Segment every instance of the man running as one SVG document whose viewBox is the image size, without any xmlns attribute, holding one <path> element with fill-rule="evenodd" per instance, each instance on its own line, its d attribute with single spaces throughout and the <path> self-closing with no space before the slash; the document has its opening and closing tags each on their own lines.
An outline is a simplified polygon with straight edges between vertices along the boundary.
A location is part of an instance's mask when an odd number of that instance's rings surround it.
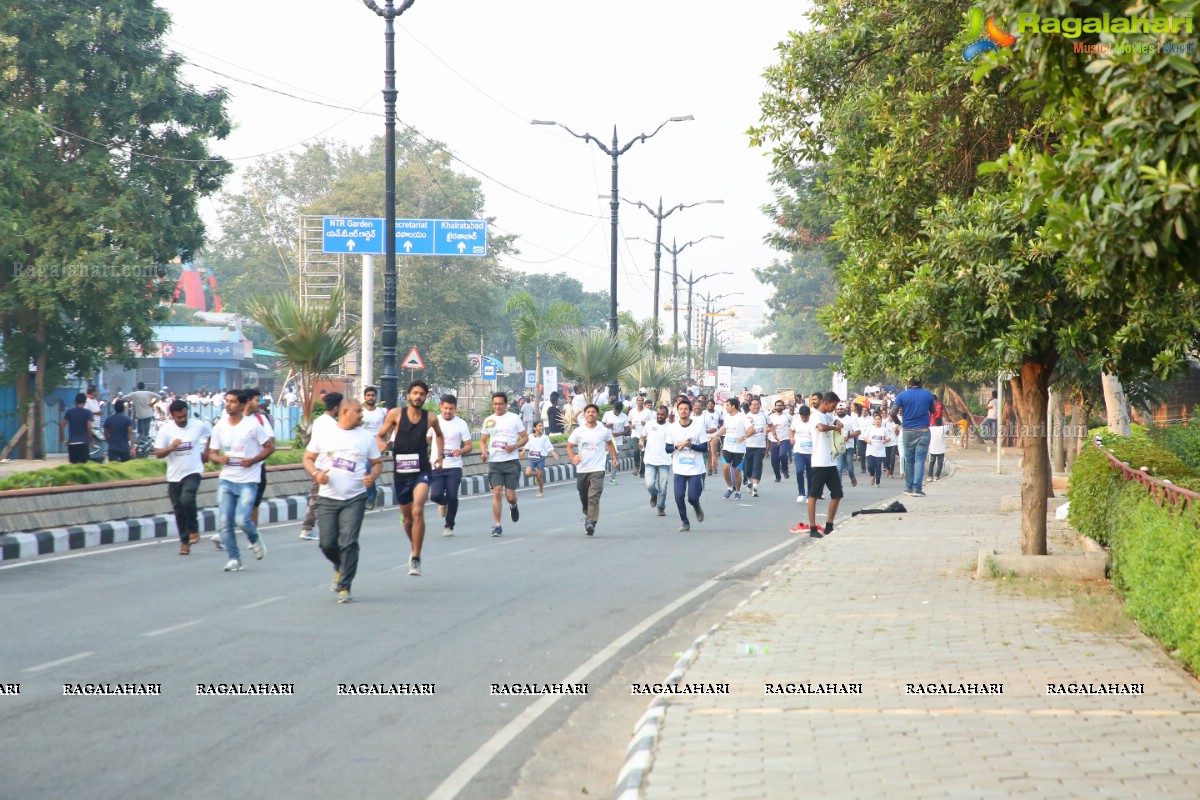
<svg viewBox="0 0 1200 800">
<path fill-rule="evenodd" d="M 452 394 L 444 394 L 440 399 L 440 417 L 437 422 L 441 430 L 446 451 L 438 453 L 441 457 L 441 468 L 434 471 L 430 487 L 430 499 L 439 506 L 439 514 L 446 519 L 443 536 L 448 537 L 453 536 L 459 502 L 458 497 L 464 468 L 463 456 L 473 451 L 473 444 L 468 423 L 457 415 L 457 397 Z"/>
<path fill-rule="evenodd" d="M 310 435 L 310 440 L 326 427 L 336 427 L 339 414 L 338 410 L 343 397 L 340 392 L 327 392 L 323 391 L 321 401 L 325 407 L 325 412 L 313 420 Z M 309 499 L 299 538 L 316 541 L 320 538 L 314 531 L 317 518 L 317 499 L 319 495 L 319 484 L 313 479 L 310 489 Z"/>
<path fill-rule="evenodd" d="M 724 437 L 723 451 L 722 455 L 725 461 L 724 476 L 727 488 L 724 494 L 725 499 L 741 500 L 741 474 L 739 470 L 746 453 L 746 440 L 752 431 L 747 415 L 741 412 L 739 401 L 732 397 L 726 404 L 725 424 L 714 434 L 714 438 Z"/>
<path fill-rule="evenodd" d="M 212 427 L 204 421 L 189 419 L 187 403 L 176 399 L 167 409 L 171 422 L 162 426 L 158 431 L 154 445 L 154 455 L 159 459 L 167 459 L 168 496 L 174 512 L 180 543 L 179 555 L 189 555 L 191 544 L 197 543 L 200 537 L 196 495 L 202 479 L 203 464 L 206 459 L 205 446 L 212 434 Z"/>
<path fill-rule="evenodd" d="M 380 453 L 388 448 L 387 436 L 395 429 L 395 439 L 390 443 L 394 458 L 394 488 L 400 506 L 404 528 L 411 545 L 408 575 L 421 576 L 421 554 L 425 530 L 424 507 L 429 495 L 433 469 L 443 467 L 442 456 L 445 451 L 445 440 L 436 415 L 432 415 L 423 407 L 429 392 L 428 384 L 420 380 L 410 382 L 406 393 L 407 407 L 389 410 L 377 438 Z M 427 435 L 428 430 L 433 430 L 438 456 L 436 462 L 431 464 Z"/>
<path fill-rule="evenodd" d="M 645 426 L 655 419 L 655 412 L 646 405 L 646 393 L 642 390 L 635 399 L 635 408 L 629 412 L 631 431 L 631 441 L 634 459 L 634 476 L 644 477 L 645 473 L 643 458 L 643 450 L 641 443 L 645 433 Z"/>
<path fill-rule="evenodd" d="M 660 404 L 656 410 L 654 420 L 643 425 L 643 434 L 638 444 L 641 449 L 646 487 L 650 495 L 650 505 L 657 508 L 658 516 L 665 516 L 665 507 L 671 473 L 672 458 L 667 449 L 669 424 L 667 420 L 668 410 L 666 406 Z"/>
<path fill-rule="evenodd" d="M 374 386 L 368 386 L 364 391 L 362 422 L 363 428 L 374 437 L 378 435 L 387 413 L 387 409 L 377 405 L 378 399 L 378 389 Z M 367 488 L 366 510 L 373 510 L 376 506 L 378 489 L 377 482 L 372 482 Z"/>
<path fill-rule="evenodd" d="M 704 522 L 704 513 L 700 505 L 700 498 L 704 487 L 705 461 L 709 438 L 701 423 L 691 419 L 692 403 L 682 399 L 676 405 L 677 421 L 671 425 L 667 433 L 667 451 L 672 454 L 672 470 L 674 474 L 674 494 L 681 521 L 680 532 L 690 531 L 690 524 L 684 499 L 692 506 L 698 522 Z"/>
<path fill-rule="evenodd" d="M 320 486 L 318 503 L 319 546 L 323 554 L 334 566 L 332 589 L 337 592 L 338 603 L 351 602 L 351 586 L 357 570 L 359 550 L 358 539 L 366 504 L 366 491 L 379 477 L 382 467 L 381 452 L 376 438 L 362 426 L 362 406 L 357 400 L 349 399 L 340 403 L 337 427 L 323 426 L 320 432 L 311 438 L 305 452 L 303 467 Z"/>
<path fill-rule="evenodd" d="M 614 473 L 620 466 L 611 430 L 597 423 L 599 407 L 593 403 L 586 405 L 584 412 L 584 423 L 573 431 L 567 442 L 568 457 L 576 465 L 577 487 L 585 520 L 585 534 L 592 537 L 598 522 L 600 498 L 604 488 L 605 452 L 613 459 Z"/>
<path fill-rule="evenodd" d="M 273 436 L 255 420 L 245 418 L 242 413 L 249 396 L 241 390 L 225 392 L 226 417 L 218 422 L 209 441 L 209 460 L 222 466 L 219 481 L 219 521 L 223 546 L 230 556 L 224 571 L 239 571 L 243 569 L 234 529 L 235 525 L 246 534 L 256 558 L 260 560 L 265 556 L 266 548 L 261 536 L 251 518 L 251 511 L 261 478 L 262 462 L 274 452 L 275 444 Z"/>
<path fill-rule="evenodd" d="M 799 523 L 791 529 L 792 533 L 808 532 L 811 538 L 821 538 L 833 533 L 836 512 L 843 494 L 839 471 L 832 452 L 832 432 L 842 428 L 842 423 L 832 413 L 838 402 L 838 396 L 833 392 L 827 392 L 822 397 L 817 409 L 811 413 L 813 450 L 812 455 L 812 475 L 807 504 L 808 523 Z M 816 503 L 822 497 L 826 486 L 830 491 L 830 501 L 824 529 L 816 524 Z"/>
<path fill-rule="evenodd" d="M 776 483 L 790 478 L 791 448 L 790 441 L 790 426 L 792 417 L 785 408 L 785 402 L 781 399 L 777 399 L 773 405 L 773 411 L 769 416 L 768 441 L 770 452 L 770 460 Z"/>
<path fill-rule="evenodd" d="M 760 397 L 754 396 L 749 402 L 749 409 L 746 413 L 749 426 L 747 433 L 745 462 L 745 480 L 750 489 L 752 497 L 759 498 L 759 484 L 761 480 L 767 448 L 766 434 L 770 423 L 768 417 L 762 410 Z"/>
<path fill-rule="evenodd" d="M 724 424 L 724 418 L 723 411 L 717 405 L 716 400 L 708 399 L 699 420 L 709 437 L 708 462 L 708 474 L 717 475 L 717 463 L 721 446 L 720 439 L 716 435 Z"/>
<path fill-rule="evenodd" d="M 630 418 L 625 412 L 622 402 L 618 399 L 614 399 L 610 410 L 604 414 L 601 424 L 611 432 L 613 436 L 614 449 L 618 457 L 613 459 L 610 483 L 616 485 L 616 473 L 619 468 L 619 454 L 623 448 L 625 440 L 625 433 L 630 425 Z"/>
<path fill-rule="evenodd" d="M 481 433 L 481 460 L 488 465 L 488 478 L 493 497 L 492 505 L 494 524 L 491 534 L 494 538 L 502 536 L 501 515 L 501 495 L 505 495 L 510 507 L 510 518 L 515 524 L 519 519 L 516 491 L 520 480 L 519 450 L 528 442 L 528 435 L 519 417 L 509 412 L 507 393 L 495 392 L 492 396 L 493 414 L 485 419 Z"/>
</svg>

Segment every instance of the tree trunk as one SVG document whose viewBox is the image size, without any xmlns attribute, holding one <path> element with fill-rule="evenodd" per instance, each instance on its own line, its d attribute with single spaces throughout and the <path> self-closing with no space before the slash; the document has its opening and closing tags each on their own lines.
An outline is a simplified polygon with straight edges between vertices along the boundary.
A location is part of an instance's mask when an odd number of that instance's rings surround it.
<svg viewBox="0 0 1200 800">
<path fill-rule="evenodd" d="M 1130 423 L 1125 395 L 1120 380 L 1114 375 L 1102 372 L 1102 382 L 1109 432 L 1126 437 L 1131 435 Z"/>
<path fill-rule="evenodd" d="M 44 418 L 45 398 L 45 380 L 47 356 L 45 346 L 39 348 L 39 353 L 36 361 L 37 369 L 34 380 L 34 394 L 31 417 L 33 421 L 30 432 L 31 437 L 32 453 L 31 457 L 35 459 L 42 459 L 46 457 L 44 442 L 45 422 Z M 96 437 L 100 437 L 100 432 L 96 431 Z"/>
<path fill-rule="evenodd" d="M 1066 399 L 1064 391 L 1060 390 L 1055 393 L 1055 401 L 1054 422 L 1055 426 L 1054 437 L 1053 461 L 1055 470 L 1060 473 L 1066 471 L 1066 458 L 1067 454 L 1066 439 L 1067 433 L 1066 418 Z"/>
<path fill-rule="evenodd" d="M 1048 402 L 1048 383 L 1056 359 L 1051 355 L 1040 360 L 1027 359 L 1022 365 L 1020 374 L 1012 380 L 1015 404 L 1020 408 L 1022 459 L 1022 511 L 1021 552 L 1025 555 L 1047 555 L 1046 522 L 1047 500 L 1050 483 L 1049 455 L 1045 433 L 1046 429 Z"/>
<path fill-rule="evenodd" d="M 1077 391 L 1073 401 L 1073 411 L 1071 423 L 1073 438 L 1068 448 L 1068 469 L 1072 469 L 1076 458 L 1082 451 L 1086 438 L 1087 411 L 1081 393 Z"/>
<path fill-rule="evenodd" d="M 540 355 L 540 348 L 535 348 L 535 383 L 533 391 L 534 419 L 535 424 L 540 418 L 541 395 L 538 390 L 542 377 L 542 373 Z"/>
</svg>

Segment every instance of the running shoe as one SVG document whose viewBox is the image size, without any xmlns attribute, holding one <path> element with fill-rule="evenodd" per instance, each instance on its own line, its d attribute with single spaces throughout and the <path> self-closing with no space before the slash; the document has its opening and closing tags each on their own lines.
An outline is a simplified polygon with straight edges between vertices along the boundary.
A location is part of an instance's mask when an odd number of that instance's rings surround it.
<svg viewBox="0 0 1200 800">
<path fill-rule="evenodd" d="M 491 537 L 502 537 L 502 528 L 500 525 L 496 525 L 491 532 Z"/>
<path fill-rule="evenodd" d="M 237 571 L 242 571 L 244 567 L 240 559 L 230 559 L 224 567 L 224 571 L 230 572 Z"/>
<path fill-rule="evenodd" d="M 617 485 L 617 479 L 613 476 L 610 480 L 610 484 L 613 485 Z"/>
<path fill-rule="evenodd" d="M 541 496 L 542 498 L 544 493 L 543 490 L 539 490 L 536 496 L 540 498 Z"/>
<path fill-rule="evenodd" d="M 798 503 L 806 503 L 808 498 L 804 495 L 798 495 L 796 499 L 797 504 Z"/>
<path fill-rule="evenodd" d="M 759 497 L 759 493 L 756 485 L 751 486 L 751 497 L 755 498 Z"/>
<path fill-rule="evenodd" d="M 813 539 L 819 539 L 824 537 L 824 533 L 819 525 L 816 529 L 810 530 L 809 537 Z"/>
<path fill-rule="evenodd" d="M 340 572 L 335 570 L 330 588 L 330 591 L 334 592 L 338 591 L 338 585 L 340 581 Z"/>
<path fill-rule="evenodd" d="M 789 530 L 790 533 L 804 533 L 809 531 L 809 525 L 803 522 L 799 522 Z"/>
<path fill-rule="evenodd" d="M 666 516 L 664 508 L 658 508 L 657 511 L 657 515 L 661 517 L 662 517 Z"/>
<path fill-rule="evenodd" d="M 851 478 L 851 486 L 853 487 L 857 487 L 858 483 L 856 478 Z"/>
<path fill-rule="evenodd" d="M 657 499 L 658 499 L 656 494 L 652 494 L 650 497 L 650 506 L 653 507 L 657 506 Z"/>
<path fill-rule="evenodd" d="M 253 542 L 251 548 L 257 560 L 262 560 L 266 553 L 266 548 L 265 543 L 260 535 L 257 541 Z"/>
<path fill-rule="evenodd" d="M 221 540 L 220 534 L 213 534 L 210 538 L 217 550 L 221 551 L 225 550 Z"/>
<path fill-rule="evenodd" d="M 519 520 L 520 514 L 517 504 L 511 504 L 510 507 L 510 516 L 511 520 L 515 523 Z"/>
<path fill-rule="evenodd" d="M 319 539 L 318 535 L 315 531 L 311 530 L 302 530 L 299 536 L 300 539 L 305 540 L 311 540 L 315 541 Z"/>
<path fill-rule="evenodd" d="M 682 523 L 678 530 L 680 532 L 690 532 L 690 524 L 685 522 L 686 523 Z"/>
<path fill-rule="evenodd" d="M 587 536 L 592 536 L 595 531 L 596 523 L 590 520 L 588 520 L 585 525 L 585 532 Z"/>
<path fill-rule="evenodd" d="M 692 504 L 698 523 L 699 522 L 704 522 L 705 516 L 703 511 L 699 503 Z"/>
<path fill-rule="evenodd" d="M 818 525 L 818 528 L 826 537 L 834 532 L 834 522 L 827 522 L 822 530 Z"/>
<path fill-rule="evenodd" d="M 352 602 L 352 598 L 349 590 L 340 590 L 338 593 L 337 601 L 339 604 L 343 604 Z"/>
<path fill-rule="evenodd" d="M 734 493 L 733 498 L 734 500 L 738 501 L 742 500 L 742 495 L 740 491 Z"/>
<path fill-rule="evenodd" d="M 926 493 L 922 491 L 916 491 L 911 493 L 911 496 L 918 497 L 927 497 Z"/>
<path fill-rule="evenodd" d="M 180 546 L 179 555 L 189 555 L 190 551 L 190 544 L 186 542 L 182 542 Z"/>
<path fill-rule="evenodd" d="M 723 495 L 724 499 L 729 499 L 731 498 L 733 494 L 733 490 L 730 488 L 725 491 Z"/>
<path fill-rule="evenodd" d="M 421 563 L 419 557 L 410 557 L 408 574 L 411 576 L 421 576 Z"/>
<path fill-rule="evenodd" d="M 448 526 L 444 528 L 442 535 L 448 538 L 454 536 L 454 529 Z"/>
</svg>

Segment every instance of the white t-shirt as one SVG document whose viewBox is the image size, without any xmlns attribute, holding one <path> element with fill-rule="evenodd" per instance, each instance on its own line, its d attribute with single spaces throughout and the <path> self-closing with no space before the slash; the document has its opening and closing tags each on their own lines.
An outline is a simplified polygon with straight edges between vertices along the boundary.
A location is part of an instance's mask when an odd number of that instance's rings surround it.
<svg viewBox="0 0 1200 800">
<path fill-rule="evenodd" d="M 891 423 L 884 422 L 881 426 L 877 427 L 872 424 L 863 434 L 867 444 L 866 455 L 881 458 L 886 457 L 886 448 L 894 442 Z"/>
<path fill-rule="evenodd" d="M 813 447 L 813 435 L 812 419 L 811 414 L 807 420 L 798 415 L 793 417 L 790 424 L 790 429 L 794 434 L 794 453 L 811 454 Z"/>
<path fill-rule="evenodd" d="M 606 443 L 613 439 L 612 432 L 598 423 L 594 428 L 589 428 L 585 423 L 570 434 L 569 441 L 580 455 L 580 460 L 576 467 L 577 474 L 604 472 L 606 463 Z"/>
<path fill-rule="evenodd" d="M 707 433 L 712 434 L 721 428 L 724 422 L 724 413 L 722 409 L 718 408 L 711 411 L 705 409 L 700 416 L 700 421 Z"/>
<path fill-rule="evenodd" d="M 813 425 L 811 466 L 815 468 L 822 467 L 831 467 L 835 466 L 831 451 L 831 431 L 818 431 L 815 425 L 820 424 L 832 426 L 837 418 L 831 413 L 827 414 L 814 410 L 810 415 L 810 420 Z"/>
<path fill-rule="evenodd" d="M 527 432 L 531 432 L 534 420 L 534 408 L 532 402 L 526 402 L 521 408 L 521 418 L 526 428 Z"/>
<path fill-rule="evenodd" d="M 947 428 L 943 425 L 938 425 L 929 427 L 930 439 L 928 450 L 928 454 L 940 454 L 944 455 L 946 452 L 946 440 Z"/>
<path fill-rule="evenodd" d="M 571 400 L 571 410 L 572 408 L 571 418 L 576 419 L 584 410 L 589 401 L 583 393 L 576 393 Z"/>
<path fill-rule="evenodd" d="M 252 416 L 242 418 L 236 426 L 232 425 L 228 417 L 221 419 L 214 428 L 209 443 L 210 449 L 222 451 L 231 458 L 231 463 L 221 466 L 220 479 L 236 483 L 259 483 L 261 479 L 262 461 L 246 468 L 240 464 L 241 460 L 255 457 L 263 450 L 262 445 L 273 438 L 272 434 Z"/>
<path fill-rule="evenodd" d="M 531 459 L 546 458 L 554 448 L 549 435 L 544 433 L 539 437 L 531 436 L 528 441 L 526 446 L 528 457 Z"/>
<path fill-rule="evenodd" d="M 666 437 L 675 447 L 672 456 L 672 474 L 683 476 L 701 475 L 707 473 L 706 454 L 689 448 L 681 449 L 677 446 L 684 441 L 689 441 L 695 444 L 702 444 L 708 441 L 709 437 L 701 422 L 692 419 L 689 426 L 685 427 L 679 422 L 672 423 Z M 746 416 L 740 413 L 739 417 Z"/>
<path fill-rule="evenodd" d="M 668 432 L 673 424 L 666 422 L 659 424 L 656 416 L 644 426 L 644 454 L 643 459 L 645 464 L 656 466 L 664 466 L 672 464 L 672 456 L 666 452 L 666 445 L 668 438 Z"/>
<path fill-rule="evenodd" d="M 787 432 L 791 422 L 791 416 L 786 410 L 779 413 L 771 413 L 769 416 L 769 421 L 773 427 L 772 432 L 768 434 L 768 440 L 772 442 L 787 441 Z"/>
<path fill-rule="evenodd" d="M 602 425 L 607 426 L 611 425 L 611 429 L 615 443 L 620 446 L 626 433 L 630 426 L 630 421 L 628 415 L 623 411 L 619 414 L 615 414 L 611 409 L 604 414 L 601 423 Z"/>
<path fill-rule="evenodd" d="M 385 407 L 377 405 L 374 410 L 370 410 L 363 406 L 362 428 L 373 436 L 377 436 L 386 417 L 387 411 Z"/>
<path fill-rule="evenodd" d="M 463 418 L 456 416 L 452 420 L 447 420 L 439 415 L 438 423 L 442 433 L 447 453 L 461 448 L 472 439 L 468 423 Z M 445 455 L 442 460 L 442 469 L 463 468 L 464 464 L 462 456 Z M 431 426 L 427 431 L 427 438 L 432 442 L 431 451 L 431 464 L 435 464 L 439 455 L 435 436 Z"/>
<path fill-rule="evenodd" d="M 996 398 L 992 398 L 988 400 L 986 408 L 986 419 L 996 419 Z"/>
<path fill-rule="evenodd" d="M 212 433 L 212 428 L 208 423 L 189 418 L 186 425 L 181 428 L 173 421 L 161 427 L 155 439 L 154 448 L 159 449 L 168 448 L 175 439 L 182 441 L 179 447 L 167 456 L 167 482 L 178 482 L 189 475 L 203 473 L 202 452 Z"/>
<path fill-rule="evenodd" d="M 629 418 L 632 430 L 632 435 L 636 438 L 642 438 L 644 434 L 644 430 L 646 425 L 656 420 L 656 413 L 646 405 L 640 412 L 635 408 L 629 412 Z"/>
<path fill-rule="evenodd" d="M 328 470 L 328 483 L 319 486 L 319 496 L 337 500 L 350 500 L 366 492 L 364 480 L 371 468 L 370 460 L 381 458 L 376 437 L 362 427 L 347 430 L 337 426 L 332 428 L 324 427 L 310 439 L 307 451 L 317 454 L 316 469 L 323 471 Z"/>
<path fill-rule="evenodd" d="M 89 397 L 85 401 L 85 408 L 92 412 L 95 424 L 98 426 L 101 421 L 102 411 L 101 403 L 96 399 Z"/>
<path fill-rule="evenodd" d="M 767 415 L 760 410 L 759 412 L 747 412 L 745 415 L 749 424 L 754 428 L 755 433 L 748 438 L 745 444 L 749 448 L 766 448 L 767 444 L 766 437 L 766 427 L 769 421 Z"/>
<path fill-rule="evenodd" d="M 519 460 L 519 452 L 515 449 L 510 453 L 504 449 L 509 445 L 516 445 L 522 434 L 526 432 L 525 427 L 520 417 L 510 411 L 502 415 L 490 415 L 484 421 L 480 436 L 488 436 L 488 460 L 498 462 Z"/>
<path fill-rule="evenodd" d="M 323 413 L 313 421 L 312 426 L 310 440 L 320 432 L 328 428 L 337 428 L 338 424 L 337 419 L 327 413 Z"/>
<path fill-rule="evenodd" d="M 744 453 L 747 445 L 745 441 L 737 441 L 746 435 L 745 434 L 750 425 L 748 414 L 740 412 L 735 415 L 727 416 L 724 426 L 725 430 L 724 450 L 733 453 Z"/>
</svg>

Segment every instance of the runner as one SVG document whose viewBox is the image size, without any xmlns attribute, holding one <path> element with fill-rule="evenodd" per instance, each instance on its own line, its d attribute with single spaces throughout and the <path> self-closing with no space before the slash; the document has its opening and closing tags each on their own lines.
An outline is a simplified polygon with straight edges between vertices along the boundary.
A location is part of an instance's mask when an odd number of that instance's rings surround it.
<svg viewBox="0 0 1200 800">
<path fill-rule="evenodd" d="M 655 420 L 655 412 L 646 403 L 646 395 L 643 389 L 635 399 L 635 408 L 629 414 L 632 436 L 631 442 L 634 458 L 634 476 L 645 477 L 643 458 L 642 440 L 645 434 L 645 426 Z"/>
<path fill-rule="evenodd" d="M 313 420 L 310 435 L 310 440 L 326 427 L 337 427 L 338 409 L 343 397 L 341 393 L 322 391 L 321 401 L 325 407 L 325 412 Z M 317 518 L 317 499 L 319 495 L 319 484 L 313 479 L 310 489 L 309 500 L 299 538 L 316 541 L 320 538 L 314 531 Z"/>
<path fill-rule="evenodd" d="M 722 443 L 716 435 L 724 423 L 724 412 L 717 405 L 714 399 L 708 399 L 700 421 L 709 437 L 710 445 L 708 451 L 708 474 L 717 475 L 717 462 Z"/>
<path fill-rule="evenodd" d="M 660 404 L 656 410 L 654 420 L 644 425 L 643 436 L 638 443 L 642 451 L 643 468 L 646 474 L 645 483 L 650 496 L 650 505 L 657 508 L 658 516 L 665 516 L 665 507 L 671 470 L 672 458 L 667 449 L 668 431 L 670 424 L 667 420 L 668 410 L 666 406 Z"/>
<path fill-rule="evenodd" d="M 705 517 L 700 504 L 700 498 L 703 491 L 705 471 L 705 454 L 708 449 L 708 435 L 704 430 L 702 424 L 691 419 L 692 404 L 684 399 L 676 405 L 677 421 L 671 425 L 667 433 L 667 451 L 672 454 L 672 469 L 674 476 L 674 494 L 681 521 L 680 532 L 690 531 L 690 524 L 685 503 L 685 494 L 695 513 L 698 522 L 703 522 Z"/>
<path fill-rule="evenodd" d="M 813 448 L 811 410 L 808 405 L 800 404 L 797 408 L 797 414 L 792 418 L 789 435 L 798 491 L 796 503 L 807 503 L 807 493 L 812 484 L 812 465 L 811 460 Z"/>
<path fill-rule="evenodd" d="M 793 533 L 808 532 L 811 538 L 820 538 L 833 533 L 837 508 L 843 495 L 839 472 L 832 452 L 832 432 L 842 428 L 842 424 L 832 413 L 838 402 L 838 396 L 832 391 L 823 395 L 817 410 L 811 413 L 813 428 L 812 478 L 807 504 L 808 524 L 801 522 L 789 530 Z M 825 487 L 830 489 L 830 502 L 824 527 L 818 526 L 815 521 L 817 500 L 822 499 Z"/>
<path fill-rule="evenodd" d="M 274 435 L 273 424 L 269 414 L 264 411 L 260 404 L 261 392 L 258 388 L 252 387 L 245 390 L 248 395 L 248 400 L 243 412 L 244 416 L 251 417 L 266 429 L 270 435 Z M 251 514 L 251 518 L 255 525 L 259 525 L 259 509 L 264 498 L 267 481 L 267 469 L 264 463 L 262 473 Z M 213 407 L 217 407 L 214 398 Z"/>
<path fill-rule="evenodd" d="M 229 572 L 243 570 L 234 529 L 235 525 L 246 534 L 256 558 L 260 560 L 265 556 L 266 548 L 261 536 L 251 518 L 253 503 L 261 478 L 262 462 L 275 450 L 275 440 L 265 428 L 255 420 L 245 418 L 242 413 L 249 396 L 242 390 L 225 392 L 225 404 L 228 416 L 218 422 L 209 441 L 209 460 L 222 466 L 219 481 L 219 523 L 223 546 L 230 556 L 223 570 Z"/>
<path fill-rule="evenodd" d="M 377 405 L 378 399 L 378 389 L 374 386 L 368 386 L 364 391 L 362 422 L 363 428 L 375 438 L 378 434 L 387 413 L 387 409 Z M 372 482 L 367 488 L 366 510 L 372 510 L 376 507 L 378 488 L 377 482 Z"/>
<path fill-rule="evenodd" d="M 320 432 L 311 438 L 305 452 L 303 467 L 320 486 L 317 503 L 321 553 L 335 566 L 331 590 L 336 591 L 339 604 L 351 602 L 351 586 L 357 570 L 359 551 L 358 539 L 366 504 L 366 490 L 375 483 L 381 473 L 382 459 L 377 439 L 362 426 L 363 413 L 362 404 L 351 398 L 340 403 L 337 427 L 323 426 Z"/>
<path fill-rule="evenodd" d="M 843 471 L 847 473 L 851 481 L 851 487 L 857 487 L 857 482 L 853 460 L 856 447 L 856 439 L 862 434 L 855 422 L 853 417 L 849 416 L 845 403 L 838 403 L 835 412 L 837 419 L 842 423 L 843 445 L 843 451 L 834 458 L 839 470 L 839 479 Z"/>
<path fill-rule="evenodd" d="M 599 503 L 604 487 L 603 481 L 605 470 L 605 451 L 611 456 L 614 466 L 614 475 L 619 463 L 612 433 L 609 429 L 596 423 L 600 407 L 592 403 L 586 406 L 584 412 L 584 423 L 573 431 L 567 442 L 568 456 L 577 469 L 577 487 L 585 520 L 585 532 L 587 536 L 593 536 L 599 517 Z"/>
<path fill-rule="evenodd" d="M 775 476 L 775 482 L 790 478 L 791 450 L 789 433 L 791 420 L 791 415 L 787 412 L 783 399 L 777 399 L 773 405 L 773 411 L 769 416 L 768 441 L 771 465 Z"/>
<path fill-rule="evenodd" d="M 537 497 L 542 497 L 544 493 L 544 478 L 546 457 L 551 454 L 556 461 L 560 460 L 549 436 L 545 434 L 545 424 L 539 419 L 534 425 L 532 435 L 528 440 L 524 451 L 529 460 L 524 473 L 526 477 L 533 477 L 538 488 Z"/>
<path fill-rule="evenodd" d="M 180 543 L 179 555 L 189 555 L 191 544 L 197 543 L 200 537 L 196 495 L 202 479 L 203 463 L 206 459 L 205 445 L 212 435 L 212 428 L 207 422 L 189 419 L 187 403 L 176 399 L 167 409 L 172 421 L 159 429 L 154 445 L 154 455 L 160 459 L 167 459 L 167 474 L 168 496 L 174 512 Z"/>
<path fill-rule="evenodd" d="M 765 457 L 767 450 L 767 430 L 770 425 L 768 417 L 761 409 L 761 400 L 757 396 L 750 399 L 749 410 L 747 414 L 747 420 L 750 426 L 747 432 L 745 466 L 745 479 L 750 488 L 752 497 L 759 497 L 758 487 L 761 480 Z"/>
<path fill-rule="evenodd" d="M 407 406 L 389 411 L 376 439 L 381 453 L 388 448 L 387 437 L 395 428 L 395 436 L 391 443 L 394 459 L 394 488 L 401 511 L 404 529 L 411 545 L 408 575 L 421 576 L 421 554 L 425 530 L 424 506 L 429 496 L 433 470 L 442 467 L 441 454 L 445 453 L 445 442 L 438 418 L 423 408 L 430 389 L 424 381 L 414 379 L 406 390 Z M 432 463 L 426 434 L 429 429 L 433 431 L 438 459 Z"/>
<path fill-rule="evenodd" d="M 158 394 L 146 390 L 144 382 L 137 382 L 136 391 L 132 393 L 125 399 L 132 404 L 132 415 L 135 421 L 137 436 L 141 437 L 150 435 L 151 423 L 155 416 L 155 407 L 159 401 Z"/>
<path fill-rule="evenodd" d="M 484 421 L 481 436 L 481 460 L 488 465 L 488 480 L 492 490 L 493 499 L 492 504 L 494 526 L 490 534 L 494 537 L 500 537 L 503 532 L 500 522 L 502 493 L 510 506 L 510 518 L 515 524 L 519 519 L 516 491 L 520 480 L 519 450 L 529 441 L 520 418 L 508 411 L 508 398 L 505 392 L 495 392 L 492 396 L 493 413 Z"/>
<path fill-rule="evenodd" d="M 881 411 L 875 411 L 872 418 L 872 425 L 866 430 L 864 438 L 866 442 L 866 468 L 869 481 L 869 485 L 879 486 L 881 482 L 883 464 L 886 457 L 887 446 L 894 440 L 890 424 L 885 424 Z"/>
<path fill-rule="evenodd" d="M 604 427 L 610 430 L 613 436 L 614 451 L 619 455 L 613 459 L 610 484 L 617 485 L 616 474 L 619 467 L 619 456 L 624 447 L 626 431 L 630 428 L 630 417 L 625 413 L 623 404 L 619 399 L 615 399 L 610 410 L 605 413 L 601 421 Z"/>
<path fill-rule="evenodd" d="M 747 415 L 742 413 L 737 399 L 731 398 L 726 404 L 726 412 L 724 424 L 713 437 L 724 437 L 722 456 L 725 462 L 724 475 L 727 488 L 724 494 L 725 499 L 741 500 L 741 475 L 739 469 L 745 456 L 747 434 L 750 429 Z"/>
<path fill-rule="evenodd" d="M 464 467 L 463 456 L 473 451 L 473 444 L 468 423 L 457 415 L 457 397 L 452 394 L 444 394 L 440 400 L 440 416 L 438 423 L 442 431 L 446 451 L 442 456 L 442 467 L 434 471 L 430 489 L 430 499 L 439 506 L 439 514 L 446 519 L 443 537 L 453 536 L 459 502 L 458 497 Z M 427 438 L 432 438 L 432 428 L 427 434 Z"/>
</svg>

